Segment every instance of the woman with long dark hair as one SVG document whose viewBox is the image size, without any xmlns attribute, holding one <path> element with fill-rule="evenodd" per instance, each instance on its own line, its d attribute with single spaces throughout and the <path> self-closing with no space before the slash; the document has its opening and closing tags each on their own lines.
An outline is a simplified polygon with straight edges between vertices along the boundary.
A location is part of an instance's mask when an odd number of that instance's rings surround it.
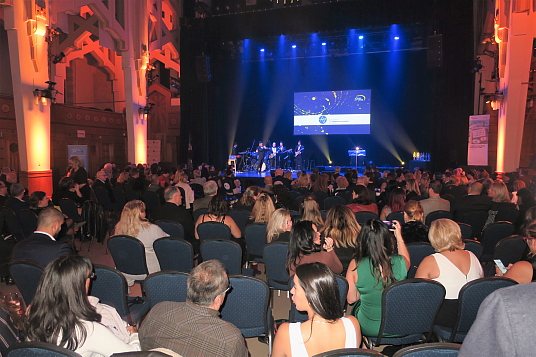
<svg viewBox="0 0 536 357">
<path fill-rule="evenodd" d="M 321 235 L 314 223 L 310 221 L 302 221 L 295 224 L 291 230 L 289 248 L 286 265 L 288 271 L 291 277 L 295 274 L 296 267 L 303 264 L 315 262 L 321 262 L 325 264 L 336 274 L 340 274 L 343 269 L 341 262 L 333 250 L 333 239 L 327 236 L 322 244 L 321 239 Z"/>
<path fill-rule="evenodd" d="M 372 212 L 378 214 L 378 206 L 372 202 L 368 188 L 361 185 L 357 185 L 352 188 L 352 193 L 353 203 L 346 205 L 354 212 L 367 211 Z"/>
<path fill-rule="evenodd" d="M 359 324 L 356 318 L 352 316 L 344 317 L 344 310 L 340 303 L 339 291 L 336 279 L 330 268 L 322 263 L 311 263 L 298 266 L 294 278 L 294 286 L 291 290 L 292 299 L 299 311 L 306 311 L 308 315 L 308 321 L 301 323 L 284 323 L 279 328 L 274 343 L 272 357 L 284 357 L 311 356 L 331 350 L 343 348 L 358 348 L 361 343 L 361 333 Z"/>
<path fill-rule="evenodd" d="M 410 265 L 409 253 L 401 236 L 395 239 L 386 224 L 379 220 L 374 219 L 366 222 L 363 226 L 358 238 L 358 243 L 355 253 L 355 258 L 350 263 L 346 276 L 349 286 L 347 298 L 348 304 L 356 303 L 351 312 L 359 320 L 364 336 L 377 336 L 380 327 L 382 296 L 384 288 L 394 282 L 405 279 Z M 398 221 L 393 221 L 392 225 L 399 225 Z"/>
<path fill-rule="evenodd" d="M 222 223 L 226 225 L 230 228 L 232 237 L 239 240 L 244 241 L 241 238 L 242 234 L 240 229 L 237 225 L 233 218 L 227 215 L 229 208 L 227 201 L 223 200 L 221 197 L 216 195 L 210 200 L 208 207 L 208 213 L 200 216 L 197 220 L 195 227 L 195 235 L 196 239 L 199 239 L 197 228 L 201 223 L 213 221 Z"/>
<path fill-rule="evenodd" d="M 380 220 L 386 220 L 388 215 L 393 212 L 402 211 L 405 205 L 405 193 L 404 189 L 400 188 L 394 188 L 389 194 L 388 202 L 383 208 L 380 215 Z"/>
<path fill-rule="evenodd" d="M 96 355 L 109 356 L 115 353 L 140 350 L 137 334 L 131 329 L 130 340 L 126 342 L 117 337 L 112 331 L 101 323 L 101 316 L 89 301 L 87 293 L 93 276 L 91 262 L 88 258 L 79 256 L 65 256 L 55 260 L 46 267 L 40 281 L 23 329 L 26 339 L 30 341 L 40 341 L 54 344 L 72 350 L 84 356 L 92 356 Z"/>
</svg>

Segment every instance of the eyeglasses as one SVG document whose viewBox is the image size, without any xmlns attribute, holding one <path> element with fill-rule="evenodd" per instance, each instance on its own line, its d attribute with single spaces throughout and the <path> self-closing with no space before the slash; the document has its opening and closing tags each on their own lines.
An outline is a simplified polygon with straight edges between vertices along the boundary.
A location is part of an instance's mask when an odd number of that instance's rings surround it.
<svg viewBox="0 0 536 357">
<path fill-rule="evenodd" d="M 97 277 L 95 272 L 91 272 L 91 274 L 87 277 L 91 280 L 95 280 Z"/>
<path fill-rule="evenodd" d="M 224 295 L 233 288 L 232 287 L 230 284 L 229 284 L 227 288 L 225 288 L 227 289 L 223 291 L 220 295 Z"/>
</svg>

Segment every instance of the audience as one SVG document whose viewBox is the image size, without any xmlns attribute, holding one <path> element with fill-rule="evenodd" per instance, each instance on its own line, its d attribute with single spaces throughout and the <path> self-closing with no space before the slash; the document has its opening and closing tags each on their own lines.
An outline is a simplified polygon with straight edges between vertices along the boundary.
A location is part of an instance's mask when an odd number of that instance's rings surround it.
<svg viewBox="0 0 536 357">
<path fill-rule="evenodd" d="M 44 208 L 49 207 L 49 200 L 45 192 L 41 191 L 35 191 L 30 195 L 29 200 L 29 209 L 33 211 L 36 215 L 40 215 L 39 214 Z"/>
<path fill-rule="evenodd" d="M 355 251 L 355 258 L 350 263 L 346 275 L 349 286 L 347 298 L 348 303 L 353 304 L 352 315 L 358 318 L 364 336 L 377 336 L 379 331 L 382 313 L 381 309 L 383 289 L 391 283 L 405 279 L 410 265 L 410 257 L 403 239 L 397 234 L 396 241 L 386 225 L 381 220 L 368 220 L 362 228 L 359 234 L 357 247 Z M 395 228 L 399 223 L 394 221 Z"/>
<path fill-rule="evenodd" d="M 411 200 L 406 203 L 404 210 L 404 219 L 405 223 L 401 224 L 402 229 L 401 233 L 403 239 L 406 244 L 418 242 L 429 242 L 428 235 L 428 227 L 424 225 L 423 218 L 423 208 L 420 202 L 415 200 Z"/>
<path fill-rule="evenodd" d="M 72 179 L 74 183 L 78 185 L 79 190 L 83 197 L 84 201 L 90 199 L 90 191 L 88 183 L 88 174 L 86 170 L 83 165 L 83 161 L 77 156 L 71 156 L 69 160 L 69 165 L 70 169 L 67 176 L 68 176 Z"/>
<path fill-rule="evenodd" d="M 292 220 L 289 211 L 283 208 L 278 208 L 280 209 L 275 210 L 271 216 L 267 225 L 267 231 L 266 238 L 267 244 L 274 241 L 281 242 L 290 242 L 290 232 L 292 228 Z"/>
<path fill-rule="evenodd" d="M 319 230 L 323 229 L 324 223 L 317 201 L 315 199 L 314 195 L 310 194 L 304 196 L 303 201 L 300 208 L 301 215 L 301 219 L 306 221 L 310 221 L 314 223 Z"/>
<path fill-rule="evenodd" d="M 199 198 L 194 201 L 193 204 L 193 210 L 195 211 L 201 209 L 207 209 L 210 202 L 213 197 L 217 195 L 218 191 L 218 186 L 216 182 L 212 181 L 207 181 L 203 186 L 204 196 L 203 198 Z"/>
<path fill-rule="evenodd" d="M 354 212 L 367 211 L 372 212 L 378 214 L 378 207 L 374 202 L 373 204 L 370 197 L 370 193 L 367 187 L 361 185 L 357 185 L 353 187 L 352 192 L 353 203 L 346 205 Z"/>
<path fill-rule="evenodd" d="M 275 208 L 272 199 L 265 193 L 261 193 L 256 200 L 249 218 L 247 221 L 246 225 L 257 224 L 267 224 L 270 217 L 275 210 Z"/>
<path fill-rule="evenodd" d="M 436 320 L 436 324 L 453 328 L 457 318 L 458 304 L 458 295 L 461 288 L 467 283 L 473 280 L 483 277 L 483 269 L 477 257 L 470 251 L 464 250 L 464 246 L 459 225 L 454 221 L 447 219 L 438 219 L 432 222 L 429 233 L 429 239 L 434 249 L 437 253 L 424 258 L 418 268 L 415 277 L 420 278 L 431 279 L 440 282 L 446 288 L 446 297 L 438 313 Z"/>
<path fill-rule="evenodd" d="M 344 310 L 340 303 L 339 291 L 336 279 L 330 268 L 324 264 L 318 262 L 298 266 L 293 279 L 294 285 L 291 290 L 292 300 L 296 306 L 297 310 L 307 312 L 308 320 L 302 323 L 283 323 L 278 329 L 274 343 L 272 357 L 313 356 L 324 352 L 342 348 L 358 348 L 361 343 L 361 336 L 360 325 L 354 316 L 344 316 Z"/>
<path fill-rule="evenodd" d="M 261 189 L 257 186 L 249 186 L 245 191 L 240 199 L 233 206 L 233 210 L 241 210 L 252 211 L 254 206 L 255 202 L 261 193 Z"/>
<path fill-rule="evenodd" d="M 19 220 L 19 223 L 22 227 L 23 223 L 20 219 L 20 212 L 24 209 L 29 209 L 28 203 L 24 200 L 25 188 L 22 184 L 18 183 L 11 184 L 10 191 L 11 197 L 7 198 L 5 202 L 4 201 L 4 206 L 12 209 L 16 216 Z"/>
<path fill-rule="evenodd" d="M 185 193 L 185 197 L 183 197 L 184 203 L 185 203 L 185 207 L 188 211 L 193 205 L 194 199 L 194 194 L 193 190 L 188 183 L 188 175 L 181 173 L 177 172 L 176 175 L 176 179 L 174 180 L 175 186 L 177 186 L 183 189 Z"/>
<path fill-rule="evenodd" d="M 191 213 L 182 205 L 182 198 L 180 190 L 174 186 L 168 186 L 164 192 L 164 197 L 166 202 L 162 205 L 156 208 L 152 214 L 152 219 L 155 221 L 163 220 L 170 221 L 181 224 L 184 230 L 184 238 L 193 244 L 195 242 L 194 223 Z"/>
<path fill-rule="evenodd" d="M 440 181 L 434 181 L 430 183 L 427 191 L 429 198 L 418 201 L 421 203 L 423 210 L 423 221 L 425 221 L 428 214 L 435 211 L 451 211 L 451 205 L 449 201 L 440 197 L 440 195 L 442 188 Z"/>
<path fill-rule="evenodd" d="M 387 204 L 383 208 L 380 214 L 380 220 L 386 220 L 388 215 L 394 212 L 398 212 L 403 210 L 405 205 L 405 193 L 404 189 L 400 188 L 395 188 L 390 192 Z"/>
<path fill-rule="evenodd" d="M 233 325 L 220 319 L 219 311 L 225 300 L 226 294 L 231 288 L 225 268 L 221 262 L 216 260 L 209 260 L 198 265 L 190 272 L 187 282 L 187 302 L 175 302 L 167 301 L 159 303 L 151 309 L 140 328 L 140 339 L 143 350 L 163 347 L 171 350 L 185 357 L 247 357 L 248 353 L 242 333 Z"/>
<path fill-rule="evenodd" d="M 9 198 L 8 192 L 8 188 L 5 182 L 1 181 L 0 182 L 0 207 L 2 207 L 7 199 Z"/>
<path fill-rule="evenodd" d="M 230 228 L 231 234 L 231 239 L 235 241 L 243 246 L 244 242 L 242 237 L 242 233 L 233 218 L 227 215 L 229 209 L 228 207 L 228 203 L 219 196 L 213 196 L 208 206 L 208 213 L 206 214 L 200 215 L 196 222 L 195 227 L 195 235 L 196 239 L 199 239 L 199 235 L 197 229 L 199 225 L 205 222 L 218 222 L 226 225 Z"/>
<path fill-rule="evenodd" d="M 484 211 L 488 212 L 491 208 L 492 198 L 481 194 L 484 188 L 483 184 L 477 181 L 468 186 L 468 194 L 458 199 L 452 211 L 454 216 L 454 221 L 461 221 L 465 214 L 476 211 Z"/>
<path fill-rule="evenodd" d="M 524 239 L 528 246 L 529 250 L 528 256 L 526 262 L 525 260 L 519 261 L 506 267 L 507 272 L 503 274 L 496 266 L 496 276 L 504 276 L 512 279 L 521 284 L 536 281 L 536 223 L 532 222 L 525 230 Z"/>
<path fill-rule="evenodd" d="M 70 177 L 63 177 L 60 181 L 58 190 L 53 193 L 52 198 L 54 205 L 59 206 L 59 202 L 63 199 L 70 199 L 79 205 L 83 204 L 85 200 L 79 188 L 78 184 L 74 183 L 73 179 Z"/>
<path fill-rule="evenodd" d="M 98 355 L 109 356 L 115 353 L 141 350 L 135 328 L 130 328 L 128 339 L 124 340 L 115 335 L 105 324 L 102 317 L 90 302 L 87 295 L 90 285 L 91 279 L 94 279 L 93 267 L 89 259 L 76 256 L 60 257 L 50 263 L 45 269 L 40 281 L 26 320 L 24 324 L 24 335 L 28 341 L 40 341 L 58 345 L 73 351 L 85 357 Z M 109 312 L 112 308 L 108 306 L 105 308 Z"/>
</svg>

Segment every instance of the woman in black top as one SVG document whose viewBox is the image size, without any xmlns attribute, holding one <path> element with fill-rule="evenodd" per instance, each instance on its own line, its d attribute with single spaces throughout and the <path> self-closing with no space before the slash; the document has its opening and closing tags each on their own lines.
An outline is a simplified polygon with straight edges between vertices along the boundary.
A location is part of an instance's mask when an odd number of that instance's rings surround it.
<svg viewBox="0 0 536 357">
<path fill-rule="evenodd" d="M 83 163 L 81 159 L 77 156 L 73 156 L 69 158 L 69 163 L 71 168 L 69 171 L 68 176 L 71 177 L 74 183 L 78 184 L 80 192 L 85 201 L 90 199 L 90 193 L 89 186 L 87 182 L 88 178 L 88 174 L 84 167 L 83 168 Z"/>
</svg>

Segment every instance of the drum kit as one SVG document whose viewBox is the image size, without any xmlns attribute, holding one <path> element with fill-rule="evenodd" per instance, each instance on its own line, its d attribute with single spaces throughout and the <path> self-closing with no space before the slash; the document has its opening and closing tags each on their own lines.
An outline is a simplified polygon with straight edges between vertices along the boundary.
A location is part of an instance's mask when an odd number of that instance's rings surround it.
<svg viewBox="0 0 536 357">
<path fill-rule="evenodd" d="M 238 152 L 240 160 L 238 166 L 239 171 L 259 171 L 258 160 L 258 152 L 253 151 Z M 292 154 L 293 150 L 289 149 L 276 154 L 278 158 L 278 163 L 280 168 L 291 168 L 293 156 Z M 270 162 L 271 156 L 267 154 L 264 161 L 262 164 L 261 171 L 276 169 L 276 167 L 271 167 Z"/>
</svg>

